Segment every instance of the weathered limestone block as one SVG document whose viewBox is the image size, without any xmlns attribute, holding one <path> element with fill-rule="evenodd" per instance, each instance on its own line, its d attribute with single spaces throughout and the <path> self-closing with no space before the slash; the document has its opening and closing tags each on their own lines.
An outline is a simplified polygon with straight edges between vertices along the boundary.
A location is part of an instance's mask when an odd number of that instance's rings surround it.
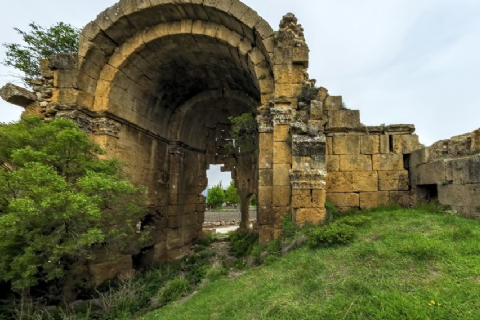
<svg viewBox="0 0 480 320">
<path fill-rule="evenodd" d="M 291 146 L 285 142 L 274 142 L 273 157 L 273 162 L 275 165 L 278 164 L 291 164 L 292 162 Z"/>
<path fill-rule="evenodd" d="M 378 176 L 379 174 L 379 189 L 382 191 L 405 191 L 409 190 L 409 172 L 406 170 L 401 170 L 397 171 L 379 171 Z"/>
<path fill-rule="evenodd" d="M 381 206 L 386 205 L 388 205 L 390 202 L 389 196 L 389 192 L 385 191 L 380 191 L 378 192 L 361 192 L 360 195 L 360 206 L 362 210 L 365 209 Z"/>
<path fill-rule="evenodd" d="M 417 135 L 393 135 L 393 152 L 396 153 L 410 154 L 416 150 L 420 149 L 422 147 L 420 143 L 419 144 L 419 139 Z"/>
<path fill-rule="evenodd" d="M 290 184 L 289 171 L 291 169 L 291 165 L 289 164 L 275 164 L 273 170 L 273 185 L 276 186 L 289 186 Z"/>
<path fill-rule="evenodd" d="M 355 155 L 341 155 L 339 156 L 340 160 L 340 171 L 371 171 L 372 169 L 372 159 L 370 155 L 362 155 L 359 154 Z"/>
<path fill-rule="evenodd" d="M 413 200 L 412 193 L 408 191 L 391 191 L 390 194 L 390 204 L 397 204 L 403 207 L 411 207 L 413 204 Z"/>
<path fill-rule="evenodd" d="M 327 168 L 327 172 L 333 172 L 340 171 L 340 156 L 336 155 L 328 155 L 327 158 L 326 164 Z"/>
<path fill-rule="evenodd" d="M 278 125 L 274 127 L 274 142 L 280 142 L 287 141 L 290 135 L 289 129 L 290 131 L 290 126 L 288 125 Z"/>
<path fill-rule="evenodd" d="M 276 83 L 281 84 L 303 83 L 304 79 L 304 75 L 305 69 L 302 65 L 292 65 L 288 64 L 286 65 L 274 65 L 273 70 L 275 78 Z"/>
<path fill-rule="evenodd" d="M 321 120 L 324 118 L 323 107 L 323 101 L 313 100 L 312 102 L 311 100 L 310 113 L 310 120 Z"/>
<path fill-rule="evenodd" d="M 50 62 L 48 59 L 40 59 L 39 62 L 40 75 L 45 78 L 48 79 L 52 79 L 54 76 L 53 71 L 51 67 Z"/>
<path fill-rule="evenodd" d="M 328 193 L 327 197 L 329 201 L 330 201 L 337 207 L 344 207 L 342 208 L 351 207 L 359 207 L 360 205 L 360 197 L 358 193 Z"/>
<path fill-rule="evenodd" d="M 272 186 L 273 184 L 273 170 L 271 169 L 259 169 L 259 186 Z"/>
<path fill-rule="evenodd" d="M 325 221 L 326 213 L 326 209 L 324 208 L 300 208 L 295 210 L 295 221 L 297 225 L 301 226 L 308 222 L 317 225 L 324 222 Z"/>
<path fill-rule="evenodd" d="M 77 69 L 78 59 L 76 54 L 66 53 L 62 53 L 60 54 L 56 54 L 49 58 L 50 66 L 52 70 L 75 70 Z"/>
<path fill-rule="evenodd" d="M 115 260 L 105 262 L 97 264 L 93 264 L 88 266 L 90 273 L 92 277 L 92 281 L 95 285 L 99 285 L 107 280 L 112 279 L 124 273 L 128 272 L 132 270 L 132 257 L 128 255 L 129 256 L 123 256 Z"/>
<path fill-rule="evenodd" d="M 344 135 L 342 136 L 334 136 L 333 139 L 333 154 L 339 155 L 352 154 L 360 154 L 360 136 L 354 135 Z"/>
<path fill-rule="evenodd" d="M 180 228 L 176 229 L 167 229 L 167 249 L 170 250 L 180 248 L 185 245 L 184 244 L 183 237 L 184 230 Z"/>
<path fill-rule="evenodd" d="M 327 137 L 326 140 L 326 153 L 327 155 L 331 155 L 335 154 L 333 152 L 333 137 Z"/>
<path fill-rule="evenodd" d="M 75 88 L 79 85 L 77 85 L 78 71 L 74 70 L 59 70 L 54 72 L 54 86 L 58 88 Z"/>
<path fill-rule="evenodd" d="M 313 169 L 325 169 L 325 156 L 321 155 L 318 156 L 311 156 L 313 157 L 305 156 L 296 156 L 292 158 L 293 162 L 292 163 L 292 169 L 297 170 L 304 169 L 308 170 Z"/>
<path fill-rule="evenodd" d="M 269 206 L 270 205 L 273 203 L 273 186 L 259 186 L 258 189 L 258 193 L 259 203 Z M 261 199 L 261 203 L 260 201 Z"/>
<path fill-rule="evenodd" d="M 270 240 L 274 238 L 274 230 L 273 226 L 267 225 L 260 225 L 259 228 L 259 243 L 262 244 L 268 243 Z"/>
<path fill-rule="evenodd" d="M 14 104 L 21 107 L 26 107 L 28 106 L 37 100 L 37 98 L 35 94 L 24 88 L 22 88 L 11 83 L 9 83 L 0 89 L 0 97 L 7 102 Z"/>
<path fill-rule="evenodd" d="M 379 154 L 380 152 L 380 136 L 378 135 L 363 135 L 365 136 L 361 136 L 360 140 L 361 148 L 361 154 L 368 154 L 370 155 L 375 154 Z"/>
<path fill-rule="evenodd" d="M 293 189 L 324 189 L 326 185 L 326 178 L 327 172 L 323 169 L 312 169 L 310 170 L 290 170 L 289 174 L 290 178 L 291 185 Z"/>
<path fill-rule="evenodd" d="M 291 123 L 295 116 L 296 111 L 294 109 L 290 108 L 286 108 L 284 107 L 280 108 L 276 107 L 278 108 L 272 108 L 270 109 L 273 121 L 274 126 L 281 125 L 288 125 Z M 290 95 L 285 95 L 288 96 Z"/>
<path fill-rule="evenodd" d="M 294 47 L 293 49 L 292 62 L 295 64 L 300 64 L 304 66 L 306 68 L 308 68 L 309 62 L 309 50 L 308 46 L 303 46 L 299 47 Z"/>
<path fill-rule="evenodd" d="M 390 136 L 385 134 L 386 135 L 381 135 L 379 136 L 380 140 L 380 153 L 383 154 L 387 154 L 391 153 L 390 146 Z"/>
<path fill-rule="evenodd" d="M 290 205 L 291 197 L 291 190 L 290 186 L 274 186 L 273 197 L 273 206 L 280 207 L 287 207 Z"/>
<path fill-rule="evenodd" d="M 384 171 L 389 171 L 402 170 L 404 169 L 403 156 L 402 154 L 381 154 L 379 155 L 374 155 L 372 156 L 373 162 L 373 170 Z"/>
<path fill-rule="evenodd" d="M 350 130 L 356 128 L 361 127 L 360 118 L 360 114 L 359 110 L 335 110 L 333 111 L 328 111 L 328 118 L 329 120 L 327 124 L 326 129 L 331 131 L 336 129 L 343 130 Z"/>
<path fill-rule="evenodd" d="M 375 171 L 367 171 L 365 172 L 352 172 L 352 190 L 356 192 L 373 191 L 377 191 L 378 189 L 378 173 Z"/>
<path fill-rule="evenodd" d="M 414 168 L 419 165 L 427 163 L 429 156 L 428 148 L 423 148 L 412 152 L 412 154 L 410 156 L 409 166 L 410 168 Z"/>
<path fill-rule="evenodd" d="M 444 161 L 446 169 L 446 175 L 445 180 L 449 181 L 453 181 L 454 184 L 465 184 L 480 183 L 480 155 L 477 155 L 466 158 L 454 159 Z"/>
<path fill-rule="evenodd" d="M 312 137 L 303 135 L 297 135 L 293 136 L 292 147 L 292 154 L 295 156 L 319 156 L 323 157 L 326 153 L 326 140 L 324 135 Z"/>
<path fill-rule="evenodd" d="M 325 102 L 325 100 L 328 96 L 328 90 L 326 88 L 322 87 L 320 87 L 317 95 L 316 100 L 320 101 Z"/>
<path fill-rule="evenodd" d="M 331 110 L 341 110 L 342 108 L 342 96 L 327 96 L 324 103 L 324 110 L 330 111 Z M 320 96 L 320 91 L 319 94 Z"/>
<path fill-rule="evenodd" d="M 390 125 L 385 127 L 385 132 L 395 135 L 396 134 L 408 134 L 406 135 L 413 134 L 415 131 L 415 126 L 411 124 L 393 124 L 395 125 Z"/>
<path fill-rule="evenodd" d="M 292 189 L 292 195 L 291 206 L 294 208 L 305 208 L 320 207 L 324 207 L 325 202 L 326 198 L 326 189 L 313 189 L 315 190 L 307 189 Z"/>
<path fill-rule="evenodd" d="M 441 184 L 448 180 L 446 174 L 446 166 L 444 161 L 436 161 L 434 162 L 418 165 L 415 170 L 415 174 L 412 177 L 412 184 L 415 185 Z"/>
<path fill-rule="evenodd" d="M 259 168 L 262 169 L 269 169 L 273 168 L 273 133 L 260 133 L 259 136 Z"/>
<path fill-rule="evenodd" d="M 326 182 L 328 192 L 340 192 L 340 193 L 344 192 L 346 193 L 354 191 L 353 182 L 353 176 L 352 172 L 328 172 Z"/>
<path fill-rule="evenodd" d="M 448 185 L 438 185 L 438 199 L 440 203 L 448 205 L 462 206 L 473 207 L 480 207 L 480 197 L 478 196 L 480 193 L 480 184 L 473 184 L 457 185 L 452 184 Z"/>
</svg>

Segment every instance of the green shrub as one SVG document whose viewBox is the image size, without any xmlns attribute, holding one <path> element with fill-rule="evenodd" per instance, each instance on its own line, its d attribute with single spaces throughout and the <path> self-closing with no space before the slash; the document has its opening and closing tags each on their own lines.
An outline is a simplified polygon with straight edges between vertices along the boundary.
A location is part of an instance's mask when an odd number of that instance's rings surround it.
<svg viewBox="0 0 480 320">
<path fill-rule="evenodd" d="M 371 221 L 371 217 L 360 215 L 350 215 L 341 218 L 335 221 L 335 223 L 340 224 L 344 224 L 357 227 L 366 224 L 366 223 Z"/>
<path fill-rule="evenodd" d="M 309 246 L 313 248 L 322 247 L 327 247 L 337 245 L 344 245 L 350 243 L 356 235 L 356 231 L 355 227 L 346 224 L 338 223 L 333 223 L 326 226 L 311 229 L 308 235 L 308 242 Z"/>
<path fill-rule="evenodd" d="M 176 278 L 171 281 L 164 287 L 160 291 L 158 295 L 158 301 L 162 306 L 168 303 L 179 299 L 184 296 L 188 293 L 190 287 L 189 283 L 186 279 L 180 278 Z"/>
<path fill-rule="evenodd" d="M 297 231 L 297 226 L 295 222 L 294 223 L 292 215 L 289 211 L 284 217 L 282 224 L 282 237 L 287 238 L 289 238 L 294 237 Z"/>
<path fill-rule="evenodd" d="M 258 243 L 258 233 L 242 232 L 234 232 L 229 234 L 230 247 L 230 251 L 231 255 L 237 258 L 243 257 L 249 255 L 254 246 L 254 245 Z"/>
</svg>

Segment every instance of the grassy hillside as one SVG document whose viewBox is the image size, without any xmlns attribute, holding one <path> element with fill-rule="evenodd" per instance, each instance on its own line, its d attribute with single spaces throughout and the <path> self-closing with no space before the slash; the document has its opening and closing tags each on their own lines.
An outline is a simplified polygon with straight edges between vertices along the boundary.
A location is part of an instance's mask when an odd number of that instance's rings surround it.
<svg viewBox="0 0 480 320">
<path fill-rule="evenodd" d="M 367 213 L 373 220 L 360 228 L 358 234 L 352 245 L 312 250 L 307 247 L 291 252 L 273 263 L 248 270 L 238 277 L 226 277 L 206 283 L 198 292 L 184 301 L 171 304 L 140 319 L 313 319 L 480 319 L 480 222 L 449 215 L 430 213 L 423 210 L 400 210 L 384 211 L 380 210 Z"/>
</svg>

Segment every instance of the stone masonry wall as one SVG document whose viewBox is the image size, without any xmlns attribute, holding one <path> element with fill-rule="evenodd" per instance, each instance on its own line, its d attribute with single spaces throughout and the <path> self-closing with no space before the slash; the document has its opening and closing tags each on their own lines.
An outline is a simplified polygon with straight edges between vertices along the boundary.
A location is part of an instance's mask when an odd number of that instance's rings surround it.
<svg viewBox="0 0 480 320">
<path fill-rule="evenodd" d="M 468 217 L 480 218 L 480 129 L 471 133 L 440 141 L 427 148 L 422 149 L 413 153 L 410 160 L 410 165 L 411 169 L 410 173 L 416 202 L 437 201 L 442 204 L 451 206 L 453 210 L 455 210 Z"/>
</svg>

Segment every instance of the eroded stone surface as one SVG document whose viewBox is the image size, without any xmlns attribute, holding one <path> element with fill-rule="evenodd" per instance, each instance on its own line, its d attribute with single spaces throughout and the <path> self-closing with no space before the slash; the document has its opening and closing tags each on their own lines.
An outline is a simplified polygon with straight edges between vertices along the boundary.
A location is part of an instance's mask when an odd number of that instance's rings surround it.
<svg viewBox="0 0 480 320">
<path fill-rule="evenodd" d="M 444 156 L 460 156 L 480 148 L 480 132 L 437 143 L 426 151 L 419 143 L 413 125 L 365 126 L 360 123 L 360 111 L 346 109 L 340 96 L 331 96 L 325 87 L 316 88 L 316 81 L 308 76 L 309 50 L 302 27 L 293 14 L 285 14 L 276 33 L 255 11 L 236 0 L 164 0 L 136 1 L 122 0 L 101 14 L 83 29 L 78 56 L 64 53 L 41 62 L 42 78 L 32 81 L 34 95 L 12 87 L 1 97 L 27 106 L 46 119 L 61 117 L 72 119 L 111 155 L 128 164 L 133 183 L 146 185 L 150 212 L 147 221 L 152 230 L 152 239 L 137 260 L 144 264 L 179 258 L 188 253 L 192 241 L 201 236 L 206 204 L 202 193 L 208 184 L 206 172 L 211 164 L 222 164 L 222 171 L 231 171 L 242 202 L 240 229 L 245 229 L 249 220 L 248 201 L 254 193 L 258 200 L 256 229 L 262 243 L 280 235 L 283 218 L 290 211 L 296 224 L 323 223 L 325 219 L 324 203 L 327 198 L 342 210 L 365 208 L 392 203 L 411 205 L 416 186 L 425 183 L 440 184 L 446 180 L 445 190 L 462 192 L 461 183 L 478 183 L 480 177 L 476 158 L 446 162 L 431 162 Z M 255 113 L 259 132 L 246 145 L 232 144 L 230 116 Z M 118 261 L 98 261 L 89 268 L 95 282 L 99 283 L 131 267 L 131 256 Z M 458 207 L 470 208 L 477 204 L 458 196 Z M 464 192 L 471 194 L 477 190 L 473 185 Z M 445 193 L 439 195 L 443 202 Z"/>
</svg>

